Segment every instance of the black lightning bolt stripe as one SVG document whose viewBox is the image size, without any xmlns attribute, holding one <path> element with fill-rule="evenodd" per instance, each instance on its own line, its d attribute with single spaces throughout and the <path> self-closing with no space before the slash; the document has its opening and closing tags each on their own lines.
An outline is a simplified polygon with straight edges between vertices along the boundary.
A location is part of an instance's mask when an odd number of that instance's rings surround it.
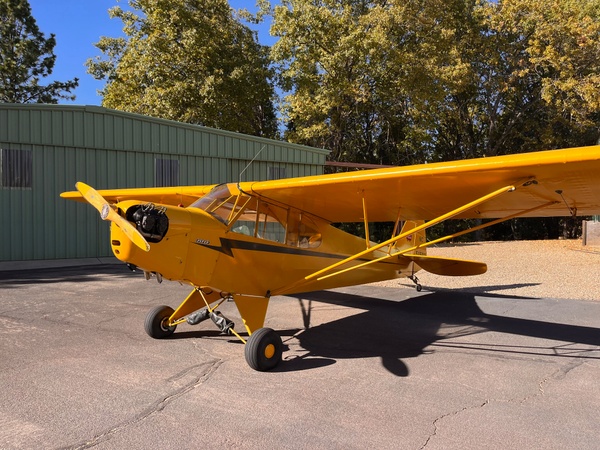
<svg viewBox="0 0 600 450">
<path fill-rule="evenodd" d="M 240 240 L 236 240 L 227 238 L 220 238 L 221 246 L 213 246 L 196 240 L 195 244 L 220 252 L 230 257 L 234 257 L 233 252 L 234 249 L 263 252 L 277 253 L 291 255 L 295 255 L 327 258 L 340 259 L 344 259 L 349 256 L 331 253 L 320 252 L 313 250 L 299 248 L 279 245 L 275 245 L 261 242 L 252 242 Z M 366 258 L 359 258 L 360 261 L 370 261 Z M 386 260 L 381 263 L 391 263 Z"/>
</svg>

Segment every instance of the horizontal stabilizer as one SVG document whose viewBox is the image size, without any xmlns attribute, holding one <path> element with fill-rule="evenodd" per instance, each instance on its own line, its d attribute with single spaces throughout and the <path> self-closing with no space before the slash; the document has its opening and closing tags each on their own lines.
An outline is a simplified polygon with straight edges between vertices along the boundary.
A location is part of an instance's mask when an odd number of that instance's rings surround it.
<svg viewBox="0 0 600 450">
<path fill-rule="evenodd" d="M 424 270 L 437 275 L 452 276 L 464 276 L 479 275 L 485 273 L 487 270 L 487 265 L 481 262 L 431 256 L 403 254 L 403 257 L 409 259 L 414 262 Z"/>
</svg>

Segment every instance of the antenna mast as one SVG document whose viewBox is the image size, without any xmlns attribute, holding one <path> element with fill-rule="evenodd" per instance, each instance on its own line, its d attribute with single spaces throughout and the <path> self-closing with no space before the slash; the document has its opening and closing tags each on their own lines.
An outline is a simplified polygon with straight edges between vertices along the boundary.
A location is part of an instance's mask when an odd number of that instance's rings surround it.
<svg viewBox="0 0 600 450">
<path fill-rule="evenodd" d="M 261 149 L 259 151 L 253 158 L 245 167 L 240 173 L 239 176 L 238 184 L 242 182 L 242 176 L 244 173 L 252 164 L 264 149 L 265 149 L 266 145 L 263 145 Z"/>
</svg>

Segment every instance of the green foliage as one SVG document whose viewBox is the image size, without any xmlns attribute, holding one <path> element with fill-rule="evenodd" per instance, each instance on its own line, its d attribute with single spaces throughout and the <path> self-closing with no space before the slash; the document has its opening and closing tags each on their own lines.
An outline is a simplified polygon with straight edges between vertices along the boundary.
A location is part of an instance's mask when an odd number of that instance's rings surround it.
<svg viewBox="0 0 600 450">
<path fill-rule="evenodd" d="M 460 60 L 459 49 L 463 42 L 455 37 L 463 28 L 465 2 L 461 0 L 379 1 L 333 1 L 287 0 L 274 9 L 274 24 L 270 32 L 280 38 L 271 51 L 278 64 L 282 88 L 289 93 L 285 100 L 284 115 L 289 124 L 287 137 L 291 140 L 332 149 L 333 160 L 391 164 L 406 164 L 425 161 L 425 148 L 431 142 L 432 116 L 424 113 L 428 105 L 445 102 L 448 89 L 462 85 L 469 71 L 469 64 Z"/>
<path fill-rule="evenodd" d="M 235 18 L 226 0 L 129 0 L 130 11 L 117 7 L 110 10 L 111 16 L 123 21 L 125 38 L 102 37 L 96 45 L 104 55 L 87 61 L 88 72 L 98 79 L 106 79 L 107 83 L 103 91 L 103 106 L 116 109 L 261 136 L 274 137 L 276 133 L 276 123 L 273 102 L 274 90 L 269 80 L 272 76 L 266 48 L 258 44 L 255 34 Z"/>
<path fill-rule="evenodd" d="M 436 160 L 445 160 L 454 153 L 456 157 L 492 155 L 593 144 L 598 138 L 597 118 L 600 111 L 600 93 L 596 87 L 599 68 L 598 52 L 600 47 L 598 0 L 570 1 L 559 0 L 543 3 L 531 0 L 511 0 L 496 2 L 487 2 L 476 8 L 478 19 L 476 23 L 477 44 L 474 48 L 463 47 L 464 57 L 471 61 L 472 77 L 466 88 L 452 91 L 445 106 L 435 111 L 439 118 L 435 133 L 439 137 L 434 154 Z M 589 16 L 594 11 L 587 6 L 596 3 L 596 14 Z"/>
<path fill-rule="evenodd" d="M 286 93 L 282 112 L 289 127 L 286 136 L 289 140 L 331 149 L 333 160 L 392 164 L 448 160 L 590 144 L 599 138 L 597 123 L 600 116 L 600 34 L 600 0 L 553 0 L 548 3 L 535 0 L 380 0 L 284 0 L 274 10 L 272 34 L 279 37 L 271 53 L 277 64 L 281 87 Z"/>
<path fill-rule="evenodd" d="M 49 76 L 52 72 L 56 57 L 53 52 L 56 43 L 54 33 L 47 39 L 40 31 L 32 14 L 28 0 L 0 0 L 0 102 L 11 103 L 57 103 L 58 99 L 67 99 L 72 100 L 76 97 L 69 93 L 78 86 L 78 78 L 65 82 L 55 81 L 45 86 L 39 84 L 41 78 Z"/>
</svg>

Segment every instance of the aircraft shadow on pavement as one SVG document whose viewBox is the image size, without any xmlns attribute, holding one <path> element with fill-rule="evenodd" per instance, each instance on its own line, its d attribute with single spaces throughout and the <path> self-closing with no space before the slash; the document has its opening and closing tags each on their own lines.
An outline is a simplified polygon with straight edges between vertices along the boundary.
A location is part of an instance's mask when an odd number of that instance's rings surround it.
<svg viewBox="0 0 600 450">
<path fill-rule="evenodd" d="M 517 284 L 497 285 L 463 287 L 458 291 L 454 288 L 446 288 L 430 286 L 426 287 L 426 291 L 435 292 L 448 292 L 453 294 L 458 292 L 463 293 L 467 293 L 478 294 L 488 296 L 494 296 L 493 292 L 503 291 L 528 287 L 539 286 L 541 283 L 515 283 Z M 398 286 L 413 288 L 415 284 L 401 283 Z M 505 296 L 502 298 L 514 298 L 525 299 L 531 297 L 509 296 Z"/>
<path fill-rule="evenodd" d="M 441 349 L 456 349 L 511 354 L 542 355 L 550 357 L 571 357 L 599 359 L 600 333 L 597 328 L 540 321 L 487 314 L 479 307 L 473 294 L 461 292 L 433 292 L 402 301 L 374 298 L 331 291 L 320 291 L 296 296 L 303 314 L 305 329 L 296 335 L 301 347 L 307 351 L 307 355 L 284 360 L 276 370 L 281 371 L 305 370 L 335 363 L 337 359 L 380 357 L 384 368 L 398 376 L 409 376 L 409 368 L 404 360 Z M 312 327 L 310 323 L 313 302 L 336 304 L 365 311 L 354 315 Z M 555 344 L 536 341 L 526 345 L 505 345 L 501 342 L 490 342 L 488 338 L 480 343 L 458 339 L 486 332 L 496 332 L 559 341 Z M 509 299 L 532 301 L 536 300 L 518 297 L 486 294 L 486 298 Z M 573 344 L 596 347 L 573 347 Z"/>
<path fill-rule="evenodd" d="M 41 269 L 4 271 L 0 271 L 0 286 L 3 288 L 17 288 L 31 284 L 49 284 L 65 282 L 89 282 L 106 280 L 109 277 L 143 277 L 142 272 L 132 272 L 123 265 L 92 265 L 88 266 L 79 266 Z"/>
</svg>

